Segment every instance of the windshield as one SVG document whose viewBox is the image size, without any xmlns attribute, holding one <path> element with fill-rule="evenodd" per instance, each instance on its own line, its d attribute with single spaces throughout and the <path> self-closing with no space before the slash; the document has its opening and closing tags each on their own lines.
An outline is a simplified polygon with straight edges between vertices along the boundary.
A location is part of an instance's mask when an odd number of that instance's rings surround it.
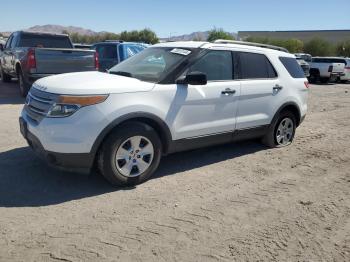
<svg viewBox="0 0 350 262">
<path fill-rule="evenodd" d="M 115 74 L 132 77 L 144 81 L 152 82 L 156 83 L 161 81 L 163 79 L 173 70 L 181 63 L 189 57 L 193 52 L 189 49 L 184 49 L 165 47 L 152 47 L 148 48 L 132 57 L 113 67 L 109 71 L 110 73 Z"/>
</svg>

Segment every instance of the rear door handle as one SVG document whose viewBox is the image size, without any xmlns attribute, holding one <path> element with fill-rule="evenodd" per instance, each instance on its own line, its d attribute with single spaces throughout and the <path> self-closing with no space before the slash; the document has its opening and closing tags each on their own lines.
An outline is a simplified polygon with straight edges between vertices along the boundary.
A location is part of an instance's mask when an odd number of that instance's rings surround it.
<svg viewBox="0 0 350 262">
<path fill-rule="evenodd" d="M 279 91 L 283 89 L 283 86 L 278 85 L 277 83 L 273 88 L 273 91 Z"/>
<path fill-rule="evenodd" d="M 236 92 L 236 90 L 230 89 L 231 88 L 227 88 L 220 93 L 226 95 L 235 94 Z"/>
</svg>

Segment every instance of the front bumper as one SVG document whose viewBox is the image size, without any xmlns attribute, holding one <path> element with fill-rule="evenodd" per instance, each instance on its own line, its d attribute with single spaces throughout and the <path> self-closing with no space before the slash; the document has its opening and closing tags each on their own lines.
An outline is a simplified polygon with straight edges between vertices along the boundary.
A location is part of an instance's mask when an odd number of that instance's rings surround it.
<svg viewBox="0 0 350 262">
<path fill-rule="evenodd" d="M 28 130 L 26 122 L 21 116 L 19 120 L 20 124 L 20 129 L 23 136 L 27 141 L 29 146 L 31 147 L 38 157 L 45 161 L 51 166 L 67 171 L 83 173 L 89 173 L 93 165 L 94 161 L 94 154 L 90 153 L 61 153 L 49 151 L 45 150 L 42 144 L 38 138 Z"/>
</svg>

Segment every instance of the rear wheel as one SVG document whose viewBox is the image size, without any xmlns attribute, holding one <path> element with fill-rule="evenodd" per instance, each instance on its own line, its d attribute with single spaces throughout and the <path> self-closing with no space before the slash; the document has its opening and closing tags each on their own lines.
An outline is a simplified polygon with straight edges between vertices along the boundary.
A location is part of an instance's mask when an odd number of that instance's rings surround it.
<svg viewBox="0 0 350 262">
<path fill-rule="evenodd" d="M 318 70 L 315 70 L 311 69 L 310 72 L 310 76 L 308 77 L 308 81 L 311 83 L 317 83 L 318 79 L 319 81 L 320 75 Z"/>
<path fill-rule="evenodd" d="M 287 146 L 291 144 L 294 138 L 296 127 L 296 119 L 294 115 L 294 114 L 289 111 L 285 111 L 280 114 L 277 118 L 271 125 L 268 132 L 263 138 L 262 142 L 266 145 L 270 147 L 282 147 Z"/>
<path fill-rule="evenodd" d="M 1 66 L 0 64 L 0 76 L 2 80 L 2 82 L 10 82 L 11 80 L 11 76 L 5 73 L 2 67 Z"/>
<path fill-rule="evenodd" d="M 330 79 L 328 78 L 320 78 L 321 83 L 325 83 L 324 84 L 328 83 Z"/>
<path fill-rule="evenodd" d="M 161 156 L 162 145 L 157 133 L 153 128 L 143 123 L 135 122 L 131 122 L 119 126 L 117 131 L 108 136 L 104 142 L 98 156 L 98 166 L 101 173 L 108 181 L 114 185 L 134 185 L 146 181 L 155 171 L 159 164 Z"/>
<path fill-rule="evenodd" d="M 26 81 L 23 75 L 23 73 L 21 69 L 18 69 L 18 77 L 20 92 L 21 96 L 26 97 L 30 88 L 30 84 Z"/>
</svg>

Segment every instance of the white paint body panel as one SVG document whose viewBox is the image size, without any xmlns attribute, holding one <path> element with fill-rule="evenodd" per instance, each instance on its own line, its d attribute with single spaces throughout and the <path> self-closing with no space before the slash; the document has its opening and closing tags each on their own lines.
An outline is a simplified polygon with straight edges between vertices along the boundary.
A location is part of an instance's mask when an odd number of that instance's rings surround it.
<svg viewBox="0 0 350 262">
<path fill-rule="evenodd" d="M 70 73 L 51 76 L 39 79 L 35 82 L 35 86 L 40 90 L 57 94 L 78 95 L 101 94 L 130 93 L 135 92 L 149 91 L 154 87 L 154 83 L 143 82 L 135 78 L 131 78 L 99 72 L 79 72 L 77 73 Z"/>
<path fill-rule="evenodd" d="M 173 140 L 188 138 L 233 131 L 237 129 L 245 129 L 269 124 L 278 110 L 284 103 L 293 102 L 299 106 L 302 118 L 307 112 L 307 89 L 304 85 L 305 79 L 293 79 L 279 60 L 279 56 L 287 56 L 294 57 L 293 55 L 273 50 L 247 46 L 190 42 L 159 44 L 163 46 L 186 47 L 186 43 L 192 47 L 238 51 L 246 51 L 266 54 L 278 73 L 278 78 L 274 79 L 223 81 L 209 82 L 204 86 L 185 86 L 173 84 L 165 85 L 156 84 L 140 81 L 136 79 L 96 72 L 73 73 L 58 75 L 40 79 L 35 83 L 35 87 L 50 93 L 74 95 L 103 94 L 109 94 L 108 99 L 102 103 L 82 108 L 68 118 L 45 118 L 38 125 L 28 124 L 29 131 L 39 138 L 44 148 L 49 151 L 64 153 L 89 153 L 98 135 L 113 121 L 126 114 L 137 112 L 143 112 L 152 114 L 163 120 L 169 128 Z M 227 88 L 237 90 L 235 94 L 226 96 L 220 92 Z M 277 92 L 273 92 L 273 88 L 277 83 L 284 88 Z M 29 120 L 23 110 L 22 117 Z"/>
</svg>

